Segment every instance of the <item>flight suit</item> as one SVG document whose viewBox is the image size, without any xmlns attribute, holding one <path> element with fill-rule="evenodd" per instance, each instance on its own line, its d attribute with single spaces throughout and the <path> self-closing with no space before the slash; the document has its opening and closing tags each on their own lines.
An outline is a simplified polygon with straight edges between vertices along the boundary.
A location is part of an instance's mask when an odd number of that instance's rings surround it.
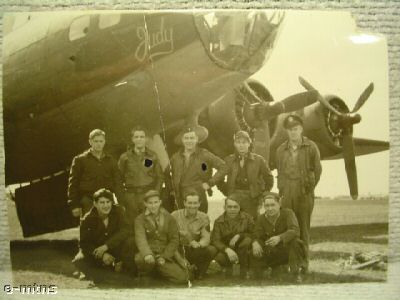
<svg viewBox="0 0 400 300">
<path fill-rule="evenodd" d="M 172 177 L 172 183 L 179 209 L 183 208 L 183 198 L 186 190 L 195 189 L 200 197 L 200 211 L 207 213 L 208 209 L 208 204 L 206 192 L 202 187 L 202 183 L 208 183 L 211 188 L 214 185 L 224 177 L 225 175 L 222 170 L 225 166 L 224 161 L 209 151 L 203 148 L 198 147 L 190 157 L 189 161 L 187 162 L 183 153 L 183 149 L 177 152 L 171 157 Z M 217 169 L 217 172 L 213 175 L 213 168 Z"/>
<path fill-rule="evenodd" d="M 225 158 L 226 167 L 224 170 L 227 177 L 226 195 L 236 194 L 242 199 L 240 202 L 241 206 L 241 210 L 249 213 L 256 221 L 258 214 L 259 201 L 262 196 L 263 192 L 268 191 L 272 188 L 274 180 L 270 170 L 264 158 L 259 155 L 249 152 L 243 159 L 244 163 L 242 167 L 240 160 L 242 159 L 237 153 L 232 154 Z"/>
<path fill-rule="evenodd" d="M 165 209 L 161 208 L 158 216 L 153 216 L 147 209 L 135 219 L 135 241 L 139 252 L 135 255 L 135 261 L 138 268 L 139 274 L 144 274 L 156 271 L 160 276 L 165 278 L 169 281 L 175 283 L 186 283 L 190 276 L 189 271 L 178 264 L 174 257 L 179 245 L 179 233 L 176 221 Z M 154 259 L 161 257 L 165 259 L 165 264 L 163 265 L 145 263 L 144 258 L 148 255 L 153 255 Z"/>
<path fill-rule="evenodd" d="M 279 217 L 276 219 L 275 223 L 271 222 L 266 215 L 260 215 L 256 223 L 253 238 L 263 249 L 263 257 L 256 257 L 252 256 L 251 260 L 251 264 L 256 276 L 260 275 L 263 268 L 268 267 L 273 267 L 288 263 L 292 272 L 297 273 L 301 267 L 306 267 L 306 251 L 304 243 L 299 239 L 300 235 L 300 229 L 295 214 L 291 209 L 281 208 Z M 274 236 L 280 236 L 281 240 L 275 247 L 268 247 L 265 245 L 265 241 Z"/>
<path fill-rule="evenodd" d="M 307 262 L 308 260 L 308 254 L 310 235 L 309 237 L 311 217 L 314 205 L 314 189 L 318 182 L 322 171 L 320 160 L 320 156 L 318 148 L 315 143 L 306 137 L 304 137 L 302 142 L 295 151 L 288 141 L 284 142 L 277 150 L 276 157 L 278 176 L 278 187 L 280 195 L 283 196 L 281 206 L 285 208 L 289 208 L 293 210 L 299 223 L 300 231 L 300 238 L 304 243 L 306 247 Z"/>
<path fill-rule="evenodd" d="M 145 210 L 143 201 L 145 193 L 150 190 L 155 190 L 159 192 L 161 191 L 164 176 L 162 170 L 158 157 L 154 152 L 146 148 L 145 149 L 144 153 L 140 154 L 136 153 L 133 149 L 129 149 L 121 155 L 118 162 L 118 166 L 121 172 L 125 189 L 125 205 L 129 222 L 133 225 L 136 217 Z"/>
<path fill-rule="evenodd" d="M 241 235 L 238 241 L 237 241 L 233 250 L 237 253 L 239 259 L 240 269 L 242 274 L 248 271 L 249 265 L 249 258 L 252 241 L 252 237 L 254 229 L 254 222 L 252 216 L 242 211 L 241 210 L 235 219 L 231 219 L 224 214 L 218 217 L 215 221 L 212 233 L 211 234 L 211 244 L 214 248 L 213 251 L 216 254 L 215 259 L 222 267 L 232 267 L 232 264 L 224 250 L 229 247 L 229 241 L 237 234 Z"/>
</svg>

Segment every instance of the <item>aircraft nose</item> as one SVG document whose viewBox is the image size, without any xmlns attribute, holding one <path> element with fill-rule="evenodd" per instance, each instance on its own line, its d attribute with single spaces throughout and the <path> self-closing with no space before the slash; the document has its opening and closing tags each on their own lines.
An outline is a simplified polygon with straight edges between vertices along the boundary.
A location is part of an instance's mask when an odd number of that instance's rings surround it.
<svg viewBox="0 0 400 300">
<path fill-rule="evenodd" d="M 282 21 L 284 17 L 283 13 L 269 13 L 261 11 L 256 12 L 240 11 L 235 12 L 203 12 L 195 14 L 195 23 L 202 41 L 205 49 L 213 61 L 221 67 L 252 74 L 258 70 L 264 63 L 269 56 L 273 47 L 274 43 L 277 38 L 279 29 Z"/>
</svg>

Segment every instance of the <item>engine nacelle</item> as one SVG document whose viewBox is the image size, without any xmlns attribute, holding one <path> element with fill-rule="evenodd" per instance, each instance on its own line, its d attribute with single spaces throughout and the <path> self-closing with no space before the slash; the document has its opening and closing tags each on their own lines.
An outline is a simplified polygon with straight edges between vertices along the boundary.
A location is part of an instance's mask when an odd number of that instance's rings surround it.
<svg viewBox="0 0 400 300">
<path fill-rule="evenodd" d="M 254 130 L 259 124 L 250 105 L 261 101 L 266 102 L 275 101 L 267 88 L 258 81 L 250 79 L 240 86 L 233 89 L 218 100 L 210 105 L 206 110 L 202 112 L 199 119 L 199 123 L 205 126 L 209 129 L 209 136 L 206 142 L 209 148 L 216 154 L 223 157 L 233 152 L 233 136 L 236 131 L 241 130 L 247 131 L 252 136 Z M 270 136 L 273 136 L 275 131 L 277 118 L 274 118 L 269 121 Z"/>
</svg>

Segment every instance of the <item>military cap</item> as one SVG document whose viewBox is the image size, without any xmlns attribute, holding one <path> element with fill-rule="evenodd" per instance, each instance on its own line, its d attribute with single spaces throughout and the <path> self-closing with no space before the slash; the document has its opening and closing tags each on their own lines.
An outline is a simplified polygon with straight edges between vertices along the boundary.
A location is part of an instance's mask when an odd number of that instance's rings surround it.
<svg viewBox="0 0 400 300">
<path fill-rule="evenodd" d="M 157 196 L 158 197 L 160 197 L 160 195 L 158 191 L 154 190 L 149 190 L 149 191 L 145 193 L 144 197 L 144 201 L 147 201 L 149 198 Z"/>
<path fill-rule="evenodd" d="M 289 129 L 295 126 L 299 125 L 303 126 L 303 121 L 301 117 L 295 114 L 290 114 L 285 118 L 283 122 L 283 126 L 285 129 Z"/>
<path fill-rule="evenodd" d="M 241 203 L 243 199 L 240 195 L 236 193 L 233 193 L 229 195 L 226 199 L 228 199 L 234 201 L 239 204 L 240 207 L 241 205 Z"/>
<path fill-rule="evenodd" d="M 263 199 L 263 200 L 268 199 L 273 199 L 278 202 L 279 202 L 280 198 L 279 194 L 272 192 L 266 192 L 265 194 L 264 192 Z"/>
<path fill-rule="evenodd" d="M 234 140 L 241 139 L 241 138 L 243 139 L 247 139 L 251 144 L 251 139 L 249 133 L 245 131 L 241 130 L 242 131 L 237 131 L 234 135 Z"/>
<path fill-rule="evenodd" d="M 194 126 L 189 125 L 185 125 L 180 132 L 175 138 L 174 140 L 175 144 L 180 145 L 182 145 L 182 138 L 185 133 L 194 132 L 195 132 L 198 138 L 198 143 L 200 143 L 206 140 L 208 136 L 208 131 L 206 127 L 198 125 L 192 125 Z"/>
</svg>

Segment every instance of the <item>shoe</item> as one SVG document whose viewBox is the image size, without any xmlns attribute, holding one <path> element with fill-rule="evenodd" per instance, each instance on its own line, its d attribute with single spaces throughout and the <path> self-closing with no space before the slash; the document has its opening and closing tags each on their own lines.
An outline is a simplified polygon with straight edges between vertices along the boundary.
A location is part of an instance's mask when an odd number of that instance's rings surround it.
<svg viewBox="0 0 400 300">
<path fill-rule="evenodd" d="M 204 275 L 202 274 L 196 274 L 195 279 L 199 280 L 203 280 L 204 279 Z"/>
<path fill-rule="evenodd" d="M 298 283 L 302 283 L 303 282 L 303 278 L 301 273 L 297 273 L 295 276 L 295 282 Z"/>
<path fill-rule="evenodd" d="M 78 278 L 80 280 L 85 280 L 86 279 L 86 275 L 82 272 L 80 272 Z"/>
<path fill-rule="evenodd" d="M 246 280 L 250 280 L 251 278 L 252 277 L 250 272 L 248 271 L 244 272 L 243 271 L 240 275 L 241 278 Z"/>
<path fill-rule="evenodd" d="M 123 264 L 121 260 L 120 262 L 115 263 L 114 267 L 115 271 L 115 272 L 120 273 L 121 273 L 123 268 Z"/>
</svg>

